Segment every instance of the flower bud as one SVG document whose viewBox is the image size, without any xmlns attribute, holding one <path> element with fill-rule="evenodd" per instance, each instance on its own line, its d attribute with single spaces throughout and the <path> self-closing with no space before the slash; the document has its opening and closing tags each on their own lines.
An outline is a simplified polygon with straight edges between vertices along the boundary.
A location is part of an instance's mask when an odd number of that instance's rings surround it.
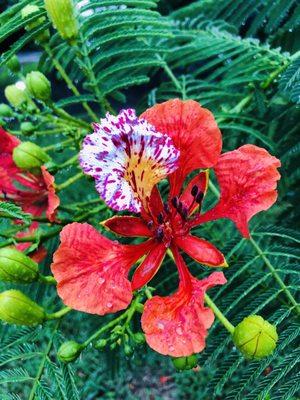
<svg viewBox="0 0 300 400">
<path fill-rule="evenodd" d="M 143 344 L 145 341 L 145 336 L 142 332 L 138 332 L 133 335 L 133 340 L 138 344 Z"/>
<path fill-rule="evenodd" d="M 11 70 L 12 72 L 16 73 L 20 71 L 20 64 L 17 56 L 15 55 L 13 55 L 6 63 L 7 68 Z"/>
<path fill-rule="evenodd" d="M 22 19 L 26 19 L 27 18 L 32 14 L 36 13 L 41 10 L 40 9 L 37 5 L 33 5 L 29 4 L 22 9 L 21 12 Z M 24 28 L 28 31 L 32 30 L 38 27 L 44 23 L 46 19 L 43 15 L 35 20 L 29 23 Z M 37 39 L 42 42 L 46 40 L 50 37 L 49 31 L 45 29 L 45 31 L 39 34 L 38 33 Z"/>
<path fill-rule="evenodd" d="M 124 346 L 124 352 L 127 357 L 128 357 L 132 356 L 134 352 L 132 347 L 128 344 L 126 343 Z"/>
<path fill-rule="evenodd" d="M 26 75 L 26 86 L 30 94 L 35 98 L 39 100 L 45 101 L 50 99 L 51 95 L 51 84 L 49 80 L 47 79 L 45 75 L 38 71 L 32 71 Z"/>
<path fill-rule="evenodd" d="M 66 40 L 70 41 L 70 43 L 74 42 L 78 35 L 78 26 L 77 21 L 75 15 L 75 9 L 72 0 L 59 0 L 61 1 L 53 0 L 46 0 L 44 1 L 48 16 L 51 21 L 53 25 L 57 30 L 61 37 Z"/>
<path fill-rule="evenodd" d="M 35 129 L 34 125 L 30 122 L 23 122 L 22 124 L 21 122 L 20 128 L 22 133 L 26 135 L 27 134 L 31 134 L 34 130 Z"/>
<path fill-rule="evenodd" d="M 60 361 L 65 363 L 69 363 L 74 361 L 78 358 L 81 353 L 83 349 L 82 345 L 72 340 L 68 341 L 67 341 L 61 345 L 58 351 L 57 356 Z"/>
<path fill-rule="evenodd" d="M 194 354 L 193 354 L 189 356 L 183 357 L 172 358 L 172 361 L 175 368 L 180 371 L 184 370 L 188 370 L 193 368 L 196 367 L 197 363 L 197 356 Z"/>
<path fill-rule="evenodd" d="M 31 142 L 23 142 L 13 149 L 13 159 L 16 165 L 20 168 L 26 170 L 33 170 L 40 167 L 44 164 L 50 160 L 50 158 L 47 154 L 42 148 L 35 144 Z"/>
<path fill-rule="evenodd" d="M 245 357 L 250 359 L 253 358 L 258 359 L 269 356 L 273 351 L 275 349 L 278 338 L 276 327 L 271 324 L 260 316 L 256 315 L 250 315 L 236 326 L 233 335 L 233 342 L 238 349 Z"/>
<path fill-rule="evenodd" d="M 13 113 L 12 109 L 6 104 L 5 103 L 1 103 L 0 106 L 0 117 L 5 117 L 3 118 L 7 117 L 6 118 L 12 117 Z"/>
<path fill-rule="evenodd" d="M 39 275 L 38 268 L 38 264 L 29 257 L 14 248 L 7 247 L 0 249 L 0 280 L 8 282 L 21 283 L 29 283 L 37 280 Z"/>
<path fill-rule="evenodd" d="M 10 324 L 24 325 L 29 326 L 40 324 L 45 321 L 45 314 L 44 309 L 34 302 L 24 294 L 20 291 L 11 289 L 0 293 L 0 319 Z"/>
<path fill-rule="evenodd" d="M 15 85 L 9 85 L 5 88 L 4 93 L 6 98 L 10 104 L 14 107 L 19 107 L 24 103 L 28 101 L 28 98 L 26 92 Z"/>
<path fill-rule="evenodd" d="M 101 350 L 105 348 L 107 344 L 107 340 L 105 339 L 101 339 L 97 341 L 94 346 L 95 348 Z"/>
</svg>

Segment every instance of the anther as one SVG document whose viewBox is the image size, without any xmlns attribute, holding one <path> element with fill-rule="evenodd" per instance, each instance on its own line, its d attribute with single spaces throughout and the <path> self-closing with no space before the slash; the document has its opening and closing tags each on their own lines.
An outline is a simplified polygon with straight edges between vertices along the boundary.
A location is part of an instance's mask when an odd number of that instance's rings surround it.
<svg viewBox="0 0 300 400">
<path fill-rule="evenodd" d="M 162 240 L 164 236 L 164 232 L 162 227 L 161 226 L 157 228 L 156 233 L 156 237 L 158 241 L 162 241 Z"/>
<path fill-rule="evenodd" d="M 172 198 L 171 201 L 172 204 L 175 209 L 177 210 L 179 204 L 179 200 L 177 196 L 176 196 Z"/>
<path fill-rule="evenodd" d="M 184 220 L 187 220 L 188 214 L 188 209 L 185 207 L 184 206 L 181 212 L 181 215 Z"/>
<path fill-rule="evenodd" d="M 199 190 L 197 185 L 194 185 L 191 190 L 191 193 L 193 197 L 196 197 L 198 193 L 198 189 Z"/>
<path fill-rule="evenodd" d="M 178 204 L 177 211 L 181 214 L 183 209 L 183 205 L 182 202 L 179 201 Z"/>
<path fill-rule="evenodd" d="M 163 207 L 165 212 L 167 213 L 165 214 L 169 214 L 170 213 L 170 209 L 168 203 L 164 203 Z"/>
<path fill-rule="evenodd" d="M 202 202 L 204 195 L 204 193 L 203 192 L 199 192 L 196 197 L 195 199 L 198 204 L 200 204 Z"/>
<path fill-rule="evenodd" d="M 153 224 L 154 224 L 152 220 L 150 220 L 147 224 L 148 229 L 150 229 L 151 230 L 153 226 Z"/>
<path fill-rule="evenodd" d="M 157 217 L 157 221 L 159 224 L 163 224 L 164 221 L 164 217 L 162 213 L 159 213 Z"/>
</svg>

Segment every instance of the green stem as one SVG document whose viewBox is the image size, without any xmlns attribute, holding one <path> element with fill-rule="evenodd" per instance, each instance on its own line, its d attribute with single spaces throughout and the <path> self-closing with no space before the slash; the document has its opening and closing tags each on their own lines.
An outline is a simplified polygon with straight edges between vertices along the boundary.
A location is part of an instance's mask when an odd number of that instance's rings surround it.
<svg viewBox="0 0 300 400">
<path fill-rule="evenodd" d="M 56 285 L 57 282 L 56 281 L 54 277 L 50 275 L 49 276 L 45 276 L 41 274 L 39 274 L 39 281 L 46 284 L 52 285 Z"/>
<path fill-rule="evenodd" d="M 52 109 L 54 113 L 63 119 L 73 124 L 74 125 L 90 130 L 91 128 L 90 124 L 82 120 L 72 117 L 71 115 L 61 108 L 59 108 L 52 102 L 50 102 L 46 104 Z"/>
<path fill-rule="evenodd" d="M 227 330 L 229 333 L 233 334 L 235 328 L 230 322 L 224 315 L 212 300 L 205 292 L 204 297 L 206 303 L 214 313 L 218 319 L 223 325 Z"/>
<path fill-rule="evenodd" d="M 85 175 L 81 172 L 78 173 L 64 182 L 56 186 L 56 191 L 60 191 L 66 188 L 74 183 L 78 180 L 82 178 Z"/>
<path fill-rule="evenodd" d="M 269 260 L 265 255 L 262 250 L 252 237 L 250 237 L 250 241 L 257 252 L 257 253 L 263 260 L 265 264 L 269 269 L 271 272 L 273 276 L 288 298 L 295 308 L 297 313 L 300 314 L 300 306 L 295 299 L 279 275 L 274 267 Z"/>
<path fill-rule="evenodd" d="M 52 145 L 47 146 L 43 147 L 43 150 L 47 152 L 48 151 L 55 149 L 58 147 L 61 148 L 66 147 L 66 145 L 73 142 L 74 141 L 73 138 L 69 138 L 64 141 L 59 142 Z"/>
<path fill-rule="evenodd" d="M 49 320 L 58 319 L 62 317 L 71 311 L 73 310 L 69 307 L 65 307 L 60 310 L 56 312 L 50 314 L 46 314 L 46 319 Z"/>
<path fill-rule="evenodd" d="M 80 93 L 77 88 L 69 77 L 66 71 L 55 56 L 51 49 L 48 45 L 43 46 L 51 59 L 55 67 L 62 77 L 66 83 L 68 87 L 76 96 L 80 96 Z M 92 119 L 92 120 L 97 121 L 98 119 L 97 115 L 96 115 L 87 103 L 88 102 L 82 102 L 82 105 Z"/>
</svg>

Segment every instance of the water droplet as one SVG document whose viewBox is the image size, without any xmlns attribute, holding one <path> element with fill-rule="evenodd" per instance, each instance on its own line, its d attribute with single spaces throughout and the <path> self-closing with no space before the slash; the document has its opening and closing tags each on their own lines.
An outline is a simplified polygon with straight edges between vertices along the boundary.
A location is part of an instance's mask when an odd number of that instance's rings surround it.
<svg viewBox="0 0 300 400">
<path fill-rule="evenodd" d="M 113 303 L 109 302 L 105 305 L 109 308 L 112 308 L 112 304 Z"/>
<path fill-rule="evenodd" d="M 158 324 L 157 322 L 157 327 L 162 330 L 164 329 L 164 324 L 159 322 Z"/>
<path fill-rule="evenodd" d="M 100 276 L 99 281 L 100 285 L 102 285 L 105 281 L 105 279 L 101 277 Z"/>
<path fill-rule="evenodd" d="M 176 328 L 176 332 L 178 335 L 182 335 L 183 334 L 183 330 L 180 326 Z"/>
<path fill-rule="evenodd" d="M 174 346 L 169 346 L 169 351 L 171 351 L 171 352 L 175 350 Z"/>
</svg>

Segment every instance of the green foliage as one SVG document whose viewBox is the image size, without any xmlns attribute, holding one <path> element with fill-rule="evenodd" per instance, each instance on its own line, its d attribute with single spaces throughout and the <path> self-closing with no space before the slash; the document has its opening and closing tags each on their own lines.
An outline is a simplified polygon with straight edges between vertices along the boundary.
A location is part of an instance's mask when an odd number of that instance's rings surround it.
<svg viewBox="0 0 300 400">
<path fill-rule="evenodd" d="M 225 272 L 228 284 L 210 291 L 211 297 L 231 322 L 236 324 L 249 314 L 257 313 L 278 327 L 279 343 L 273 354 L 260 361 L 246 361 L 234 347 L 229 335 L 217 321 L 210 330 L 205 350 L 197 356 L 200 371 L 176 372 L 168 358 L 152 353 L 146 346 L 136 347 L 133 358 L 125 358 L 123 349 L 117 345 L 112 351 L 107 345 L 102 351 L 87 348 L 73 365 L 63 365 L 57 360 L 56 352 L 62 342 L 73 339 L 81 343 L 100 326 L 110 321 L 110 317 L 100 318 L 73 312 L 60 322 L 50 321 L 43 326 L 33 329 L 0 325 L 0 398 L 4 400 L 45 400 L 112 399 L 165 398 L 176 398 L 192 400 L 259 400 L 295 400 L 299 398 L 299 338 L 300 328 L 295 309 L 287 292 L 298 302 L 299 278 L 299 177 L 299 93 L 299 49 L 297 45 L 300 9 L 297 0 L 205 0 L 190 2 L 139 0 L 92 0 L 83 5 L 76 1 L 80 36 L 73 46 L 62 40 L 47 19 L 42 25 L 27 32 L 24 26 L 47 14 L 44 9 L 24 20 L 20 17 L 21 9 L 28 4 L 44 5 L 40 0 L 17 0 L 0 15 L 0 42 L 7 46 L 1 57 L 0 64 L 6 73 L 5 63 L 12 55 L 25 50 L 29 44 L 42 52 L 37 68 L 53 81 L 54 104 L 45 104 L 34 101 L 20 111 L 14 110 L 14 118 L 3 118 L 4 127 L 26 140 L 19 129 L 22 123 L 31 122 L 35 128 L 29 139 L 44 147 L 54 161 L 47 166 L 63 189 L 59 193 L 62 205 L 59 212 L 59 223 L 49 224 L 46 218 L 40 216 L 38 240 L 27 251 L 31 254 L 41 243 L 48 249 L 48 256 L 41 266 L 42 272 L 47 276 L 61 226 L 73 220 L 90 222 L 100 230 L 99 221 L 113 216 L 96 194 L 92 181 L 72 180 L 78 173 L 77 153 L 91 123 L 99 119 L 106 112 L 130 106 L 135 106 L 140 114 L 148 106 L 175 97 L 196 100 L 213 112 L 223 133 L 223 151 L 231 150 L 245 143 L 253 143 L 265 148 L 282 161 L 278 203 L 270 210 L 255 217 L 251 226 L 252 241 L 243 240 L 230 222 L 220 221 L 203 225 L 195 233 L 212 242 L 225 254 L 229 267 Z M 14 244 L 17 233 L 32 222 L 31 216 L 13 203 L 0 202 L 0 244 Z M 50 312 L 54 312 L 61 307 L 54 288 L 35 283 L 21 289 Z M 177 288 L 177 274 L 171 260 L 167 260 L 151 284 L 159 295 L 170 293 Z M 205 277 L 210 271 L 186 258 L 195 276 Z M 51 29 L 51 37 L 48 44 L 34 43 L 38 35 L 46 29 Z M 210 207 L 216 200 L 217 191 L 212 186 L 205 207 Z M 9 74 L 10 83 L 24 78 L 23 71 L 17 75 Z M 160 376 L 168 376 L 169 383 L 159 383 Z M 139 322 L 133 319 L 135 332 L 140 330 Z M 23 220 L 22 226 L 12 223 L 12 219 Z M 12 286 L 0 283 L 1 291 Z M 146 389 L 140 384 L 144 380 Z"/>
</svg>

